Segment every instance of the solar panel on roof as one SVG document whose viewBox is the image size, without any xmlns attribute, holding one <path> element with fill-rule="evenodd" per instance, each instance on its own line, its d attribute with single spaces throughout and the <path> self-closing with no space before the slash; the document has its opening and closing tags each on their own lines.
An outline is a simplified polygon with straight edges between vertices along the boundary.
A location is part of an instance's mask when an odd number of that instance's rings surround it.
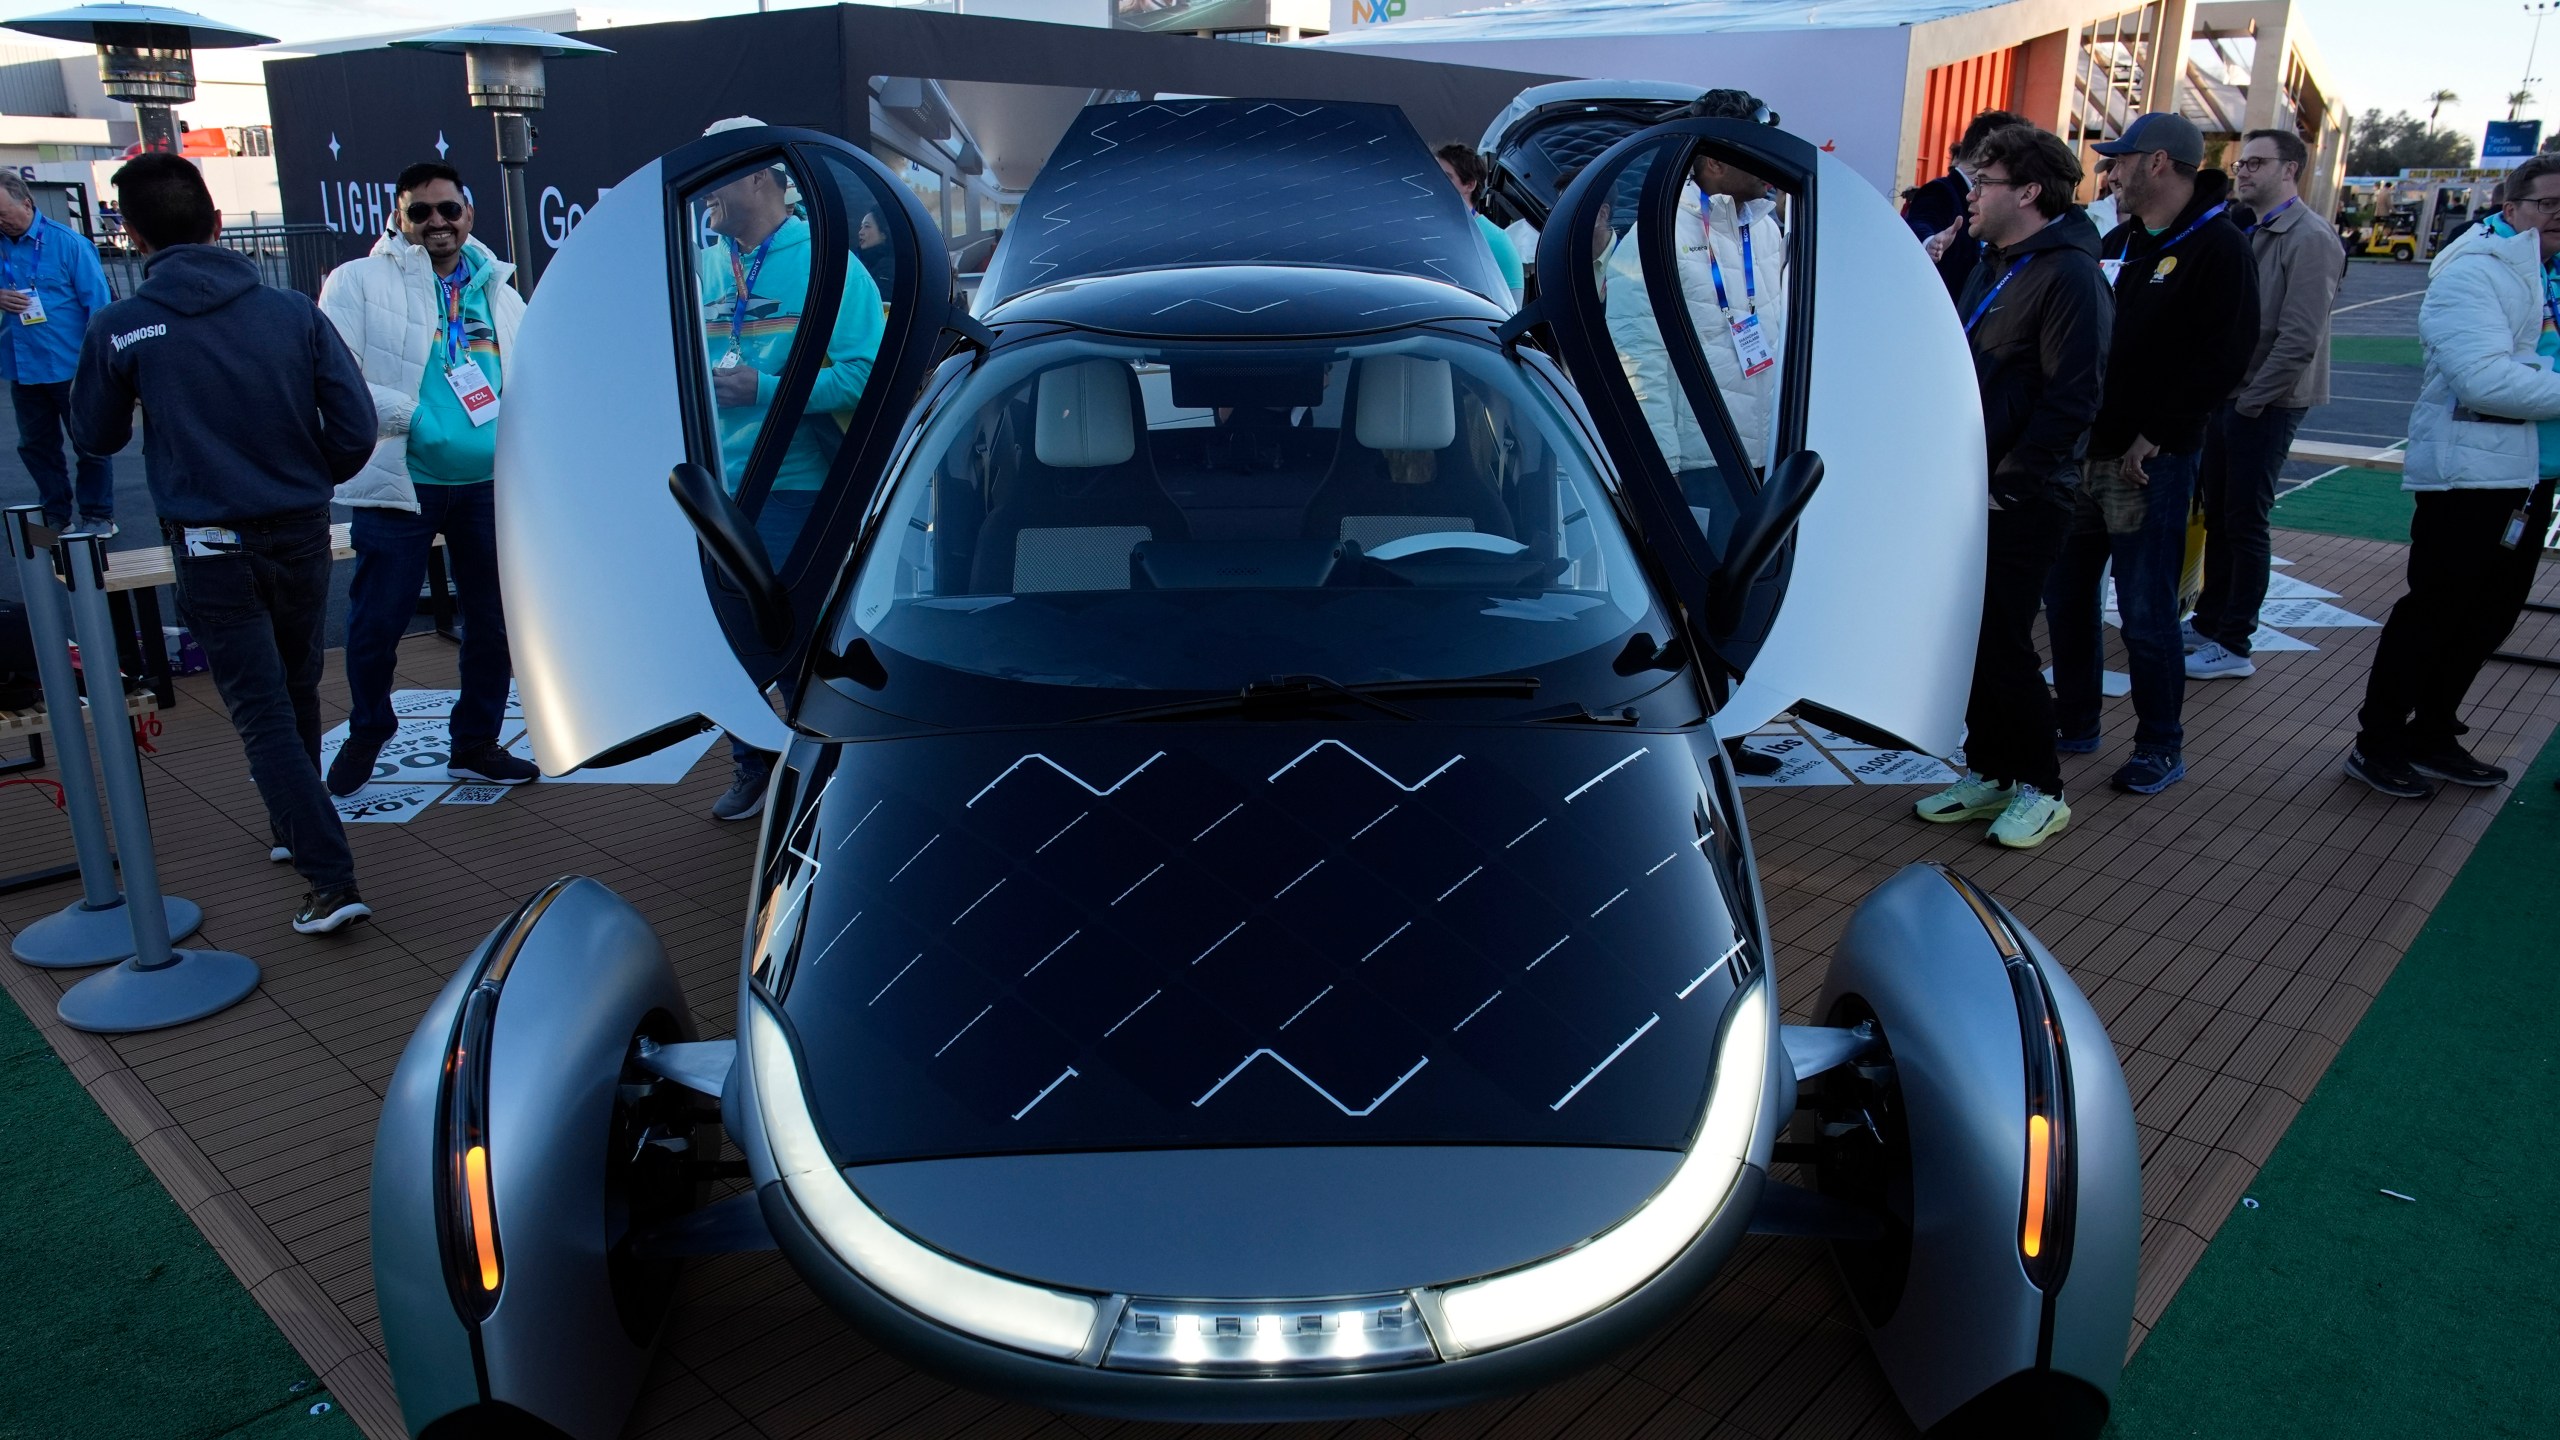
<svg viewBox="0 0 2560 1440">
<path fill-rule="evenodd" d="M 1091 106 L 1084 110 L 1038 177 L 989 268 L 980 292 L 989 306 L 1039 286 L 1087 276 L 1163 267 L 1254 264 L 1344 267 L 1442 280 L 1507 305 L 1508 291 L 1468 213 L 1402 111 L 1390 105 L 1273 100 L 1210 100 Z"/>
</svg>

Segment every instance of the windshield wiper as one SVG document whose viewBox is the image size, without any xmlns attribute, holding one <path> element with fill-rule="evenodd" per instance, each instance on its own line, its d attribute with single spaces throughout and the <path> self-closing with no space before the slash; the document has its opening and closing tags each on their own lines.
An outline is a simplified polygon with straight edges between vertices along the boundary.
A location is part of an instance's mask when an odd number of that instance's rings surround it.
<svg viewBox="0 0 2560 1440">
<path fill-rule="evenodd" d="M 1320 675 L 1298 674 L 1249 683 L 1233 694 L 1105 712 L 1080 718 L 1082 722 L 1185 718 L 1224 713 L 1285 713 L 1343 698 L 1407 721 L 1418 721 L 1422 717 L 1384 697 L 1458 697 L 1525 698 L 1534 697 L 1541 683 L 1535 676 L 1501 676 L 1436 680 L 1385 681 L 1348 684 Z"/>
</svg>

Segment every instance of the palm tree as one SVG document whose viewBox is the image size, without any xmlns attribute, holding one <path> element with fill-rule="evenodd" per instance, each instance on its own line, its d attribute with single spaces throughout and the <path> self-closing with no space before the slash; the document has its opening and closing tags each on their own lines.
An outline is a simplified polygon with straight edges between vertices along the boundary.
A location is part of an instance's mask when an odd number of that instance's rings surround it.
<svg viewBox="0 0 2560 1440">
<path fill-rule="evenodd" d="M 2521 109 L 2535 100 L 2536 96 L 2528 89 L 2519 89 L 2506 97 L 2509 108 L 2507 119 L 2511 122 L 2517 120 Z"/>
<path fill-rule="evenodd" d="M 2428 121 L 2428 129 L 2434 131 L 2441 108 L 2447 105 L 2457 105 L 2461 103 L 2459 95 L 2450 89 L 2439 89 L 2428 96 L 2431 106 Z"/>
</svg>

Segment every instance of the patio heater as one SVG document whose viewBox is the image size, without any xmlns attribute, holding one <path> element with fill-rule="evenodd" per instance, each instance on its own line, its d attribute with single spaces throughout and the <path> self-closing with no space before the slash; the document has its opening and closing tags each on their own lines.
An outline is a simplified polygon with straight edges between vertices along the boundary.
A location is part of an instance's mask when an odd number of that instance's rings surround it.
<svg viewBox="0 0 2560 1440">
<path fill-rule="evenodd" d="M 504 214 L 515 285 L 529 300 L 532 286 L 530 259 L 532 215 L 525 195 L 524 168 L 532 152 L 532 112 L 543 109 L 546 95 L 545 60 L 552 57 L 612 54 L 610 50 L 567 36 L 518 26 L 465 26 L 392 42 L 392 47 L 462 55 L 470 105 L 494 112 L 498 159 L 502 171 Z"/>
<path fill-rule="evenodd" d="M 186 11 L 162 7 L 114 3 L 90 5 L 8 21 L 3 27 L 49 38 L 91 43 L 97 48 L 102 89 L 107 96 L 135 106 L 143 151 L 176 153 L 181 149 L 174 108 L 195 99 L 194 51 L 202 49 L 236 48 L 274 43 L 273 38 L 226 25 Z"/>
</svg>

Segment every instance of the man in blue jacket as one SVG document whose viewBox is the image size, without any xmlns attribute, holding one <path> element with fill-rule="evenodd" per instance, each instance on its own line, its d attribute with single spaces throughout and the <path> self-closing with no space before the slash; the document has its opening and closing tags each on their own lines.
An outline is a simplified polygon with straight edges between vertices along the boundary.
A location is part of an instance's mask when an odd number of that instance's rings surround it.
<svg viewBox="0 0 2560 1440">
<path fill-rule="evenodd" d="M 91 316 L 112 299 L 92 242 L 38 212 L 26 184 L 15 170 L 0 168 L 0 377 L 7 378 L 20 439 L 18 453 L 37 485 L 47 524 L 56 529 L 78 528 L 102 534 L 113 534 L 113 473 L 108 459 L 74 446 L 77 482 L 62 456 L 64 423 L 82 338 Z"/>
<path fill-rule="evenodd" d="M 347 837 L 321 781 L 318 689 L 331 567 L 330 502 L 335 485 L 362 470 L 374 449 L 377 417 L 358 364 L 308 297 L 262 285 L 249 258 L 215 245 L 220 219 L 200 173 L 182 157 L 161 153 L 139 156 L 114 174 L 127 229 L 149 258 L 138 294 L 102 309 L 88 327 L 73 388 L 72 427 L 76 443 L 99 455 L 113 454 L 130 442 L 136 401 L 146 407 L 145 472 L 173 559 L 180 610 L 206 652 L 212 675 L 243 743 L 276 840 L 311 887 L 291 923 L 302 934 L 329 932 L 371 912 L 359 896 Z"/>
</svg>

